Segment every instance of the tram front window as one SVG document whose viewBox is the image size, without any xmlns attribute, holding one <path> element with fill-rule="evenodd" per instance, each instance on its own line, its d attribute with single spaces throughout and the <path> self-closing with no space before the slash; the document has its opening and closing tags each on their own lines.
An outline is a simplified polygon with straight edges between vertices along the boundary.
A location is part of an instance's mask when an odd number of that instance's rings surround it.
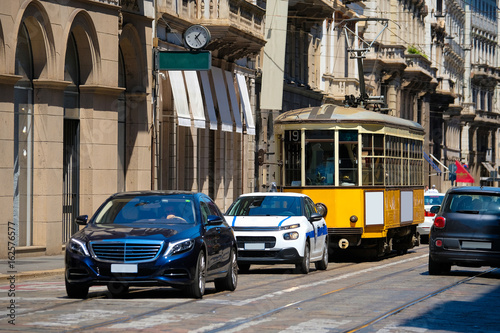
<svg viewBox="0 0 500 333">
<path fill-rule="evenodd" d="M 346 131 L 339 131 L 339 184 L 342 186 L 350 186 L 357 185 L 358 167 L 357 158 L 358 142 L 357 131 L 348 130 Z"/>
<path fill-rule="evenodd" d="M 291 131 L 286 131 L 284 136 L 285 150 L 285 184 L 288 186 L 301 186 L 301 140 L 300 130 L 293 130 Z"/>
<path fill-rule="evenodd" d="M 335 176 L 334 131 L 328 130 L 322 131 L 306 131 L 305 158 L 306 181 L 306 185 L 334 185 L 335 181 Z"/>
</svg>

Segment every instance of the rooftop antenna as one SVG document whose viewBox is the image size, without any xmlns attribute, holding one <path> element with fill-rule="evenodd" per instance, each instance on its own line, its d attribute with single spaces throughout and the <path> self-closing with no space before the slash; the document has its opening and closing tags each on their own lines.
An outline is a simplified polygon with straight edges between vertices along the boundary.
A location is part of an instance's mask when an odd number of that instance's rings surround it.
<svg viewBox="0 0 500 333">
<path fill-rule="evenodd" d="M 342 20 L 337 26 L 343 28 L 346 40 L 347 50 L 350 55 L 350 59 L 357 59 L 358 65 L 358 72 L 360 88 L 360 95 L 357 99 L 352 95 L 350 96 L 346 95 L 345 103 L 355 107 L 359 105 L 365 108 L 368 103 L 377 105 L 380 110 L 380 104 L 383 104 L 383 96 L 375 96 L 371 97 L 367 95 L 366 90 L 364 76 L 363 60 L 375 42 L 388 26 L 389 19 L 385 18 L 371 18 L 354 18 Z M 381 22 L 383 26 L 382 30 L 377 35 L 370 43 L 364 39 L 356 32 L 349 28 L 348 23 L 353 22 L 369 22 L 367 21 Z M 350 35 L 354 36 L 359 42 L 356 48 L 350 41 L 349 37 Z"/>
</svg>

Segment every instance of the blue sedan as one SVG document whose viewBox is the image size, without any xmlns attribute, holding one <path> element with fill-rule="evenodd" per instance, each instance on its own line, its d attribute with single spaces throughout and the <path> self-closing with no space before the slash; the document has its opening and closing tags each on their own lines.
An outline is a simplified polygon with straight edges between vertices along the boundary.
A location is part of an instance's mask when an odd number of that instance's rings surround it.
<svg viewBox="0 0 500 333">
<path fill-rule="evenodd" d="M 208 196 L 202 193 L 154 191 L 118 193 L 107 199 L 90 219 L 85 215 L 77 217 L 76 222 L 86 227 L 73 235 L 66 245 L 65 264 L 65 280 L 67 295 L 72 298 L 86 298 L 91 285 L 106 285 L 112 294 L 118 295 L 128 292 L 129 286 L 165 285 L 184 289 L 190 297 L 200 298 L 204 295 L 206 282 L 214 281 L 217 290 L 235 290 L 237 285 L 237 248 L 234 234 L 216 205 Z"/>
</svg>

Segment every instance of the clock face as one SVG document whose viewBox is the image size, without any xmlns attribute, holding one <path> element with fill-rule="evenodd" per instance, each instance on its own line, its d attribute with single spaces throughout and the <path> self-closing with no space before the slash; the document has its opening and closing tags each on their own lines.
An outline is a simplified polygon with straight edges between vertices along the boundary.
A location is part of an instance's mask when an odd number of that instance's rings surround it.
<svg viewBox="0 0 500 333">
<path fill-rule="evenodd" d="M 203 48 L 207 46 L 210 40 L 210 34 L 209 30 L 205 27 L 201 25 L 192 25 L 185 31 L 184 35 L 184 39 L 185 43 L 189 48 L 194 49 L 199 49 Z"/>
</svg>

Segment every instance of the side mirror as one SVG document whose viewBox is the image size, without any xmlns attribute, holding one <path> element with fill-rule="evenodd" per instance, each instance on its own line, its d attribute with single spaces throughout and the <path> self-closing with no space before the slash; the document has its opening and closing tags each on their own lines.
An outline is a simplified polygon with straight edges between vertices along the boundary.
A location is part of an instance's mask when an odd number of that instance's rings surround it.
<svg viewBox="0 0 500 333">
<path fill-rule="evenodd" d="M 433 206 L 430 208 L 430 212 L 434 214 L 437 214 L 439 212 L 440 208 L 440 206 Z"/>
<path fill-rule="evenodd" d="M 224 221 L 222 217 L 215 215 L 208 215 L 207 218 L 207 225 L 211 226 L 212 225 L 219 225 L 223 223 Z"/>
<path fill-rule="evenodd" d="M 310 222 L 320 221 L 323 217 L 321 214 L 317 213 L 312 213 L 309 219 Z"/>
<path fill-rule="evenodd" d="M 322 217 L 326 217 L 328 212 L 328 210 L 325 204 L 321 203 L 316 203 L 315 206 L 318 212 L 318 213 L 322 215 Z"/>
<path fill-rule="evenodd" d="M 77 217 L 76 216 L 75 222 L 79 225 L 86 225 L 88 221 L 88 215 L 82 215 Z"/>
</svg>

